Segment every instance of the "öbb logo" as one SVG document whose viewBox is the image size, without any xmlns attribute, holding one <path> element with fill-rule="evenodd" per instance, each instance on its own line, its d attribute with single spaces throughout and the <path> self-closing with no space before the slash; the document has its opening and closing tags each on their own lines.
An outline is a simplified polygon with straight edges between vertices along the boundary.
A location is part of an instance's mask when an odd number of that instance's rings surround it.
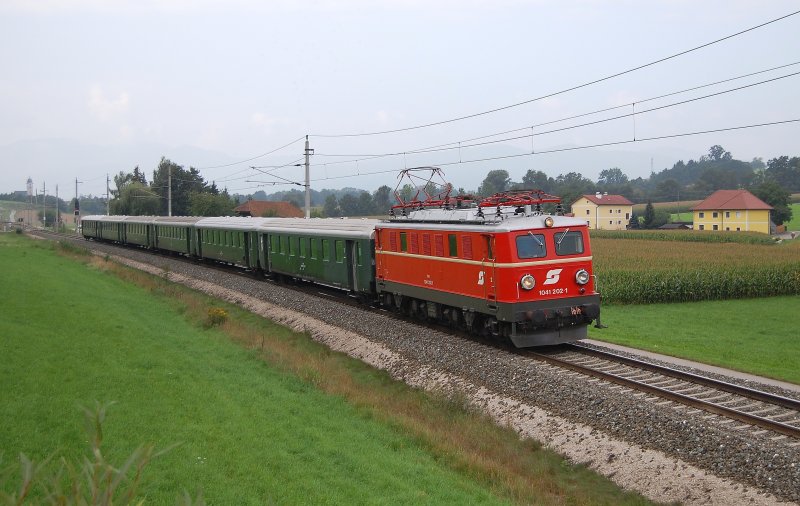
<svg viewBox="0 0 800 506">
<path fill-rule="evenodd" d="M 556 284 L 560 278 L 560 274 L 563 269 L 553 269 L 548 271 L 546 275 L 546 279 L 542 285 L 549 285 Z"/>
</svg>

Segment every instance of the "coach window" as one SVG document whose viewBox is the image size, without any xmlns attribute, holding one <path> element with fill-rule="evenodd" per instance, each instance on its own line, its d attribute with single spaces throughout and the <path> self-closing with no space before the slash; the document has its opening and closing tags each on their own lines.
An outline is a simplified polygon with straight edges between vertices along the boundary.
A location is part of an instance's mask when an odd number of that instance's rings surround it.
<svg viewBox="0 0 800 506">
<path fill-rule="evenodd" d="M 337 263 L 343 263 L 344 257 L 344 242 L 340 240 L 336 240 L 335 243 L 335 259 Z"/>
<path fill-rule="evenodd" d="M 406 252 L 407 250 L 407 233 L 405 232 L 400 232 L 400 245 L 401 251 Z"/>
<path fill-rule="evenodd" d="M 288 254 L 288 243 L 287 245 L 288 240 L 287 236 L 281 236 L 280 239 L 281 243 L 280 248 L 280 253 L 283 254 Z"/>
<path fill-rule="evenodd" d="M 329 240 L 327 239 L 323 239 L 322 242 L 322 257 L 323 261 L 330 261 L 330 247 Z"/>
<path fill-rule="evenodd" d="M 308 239 L 306 238 L 300 238 L 299 241 L 299 255 L 302 259 L 306 257 L 307 249 L 307 243 Z"/>
<path fill-rule="evenodd" d="M 554 237 L 556 245 L 556 253 L 559 255 L 569 255 L 580 254 L 584 252 L 583 237 L 582 233 L 578 231 L 571 232 L 567 230 L 563 232 L 556 232 Z"/>
<path fill-rule="evenodd" d="M 517 236 L 516 239 L 517 253 L 518 257 L 522 259 L 541 258 L 546 256 L 545 237 L 541 234 L 535 234 L 529 233 L 529 234 Z"/>
<path fill-rule="evenodd" d="M 357 265 L 361 266 L 362 264 L 362 250 L 361 243 L 356 243 L 356 261 Z"/>
<path fill-rule="evenodd" d="M 317 239 L 313 238 L 311 239 L 310 240 L 310 255 L 311 259 L 317 259 L 318 257 L 318 248 Z"/>
<path fill-rule="evenodd" d="M 288 238 L 289 244 L 289 255 L 291 256 L 295 256 L 297 252 L 297 238 L 295 237 L 290 237 Z"/>
</svg>

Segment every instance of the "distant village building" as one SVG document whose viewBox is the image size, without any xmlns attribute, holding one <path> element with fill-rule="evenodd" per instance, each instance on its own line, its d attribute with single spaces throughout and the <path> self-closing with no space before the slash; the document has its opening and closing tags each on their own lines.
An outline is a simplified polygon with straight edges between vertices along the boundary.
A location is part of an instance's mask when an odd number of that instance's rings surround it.
<svg viewBox="0 0 800 506">
<path fill-rule="evenodd" d="M 612 195 L 597 193 L 593 195 L 583 195 L 570 206 L 575 217 L 585 219 L 590 229 L 615 230 L 625 230 L 632 216 L 633 203 L 621 195 Z"/>
<path fill-rule="evenodd" d="M 746 190 L 719 190 L 692 208 L 694 215 L 694 226 L 695 230 L 744 231 L 752 231 L 770 234 L 770 212 L 773 208 Z"/>
<path fill-rule="evenodd" d="M 236 216 L 271 217 L 279 217 L 283 218 L 294 217 L 302 218 L 305 214 L 297 206 L 290 202 L 280 201 L 263 201 L 251 200 L 238 206 L 234 210 Z"/>
</svg>

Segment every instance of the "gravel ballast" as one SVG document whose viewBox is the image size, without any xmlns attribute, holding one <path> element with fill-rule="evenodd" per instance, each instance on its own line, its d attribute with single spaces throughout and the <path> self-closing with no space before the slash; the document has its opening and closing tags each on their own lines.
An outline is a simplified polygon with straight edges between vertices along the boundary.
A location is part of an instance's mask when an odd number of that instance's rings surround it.
<svg viewBox="0 0 800 506">
<path fill-rule="evenodd" d="M 498 346 L 492 346 L 416 325 L 379 312 L 371 312 L 322 297 L 299 292 L 271 283 L 141 251 L 90 242 L 91 249 L 142 263 L 134 265 L 241 305 L 262 315 L 308 333 L 331 348 L 350 354 L 413 385 L 431 389 L 460 391 L 500 423 L 510 425 L 524 436 L 534 438 L 577 462 L 584 463 L 626 488 L 636 490 L 656 501 L 677 501 L 688 504 L 771 504 L 800 501 L 800 443 L 763 431 L 734 429 L 737 423 L 721 424 L 717 417 L 673 405 L 547 365 Z"/>
</svg>

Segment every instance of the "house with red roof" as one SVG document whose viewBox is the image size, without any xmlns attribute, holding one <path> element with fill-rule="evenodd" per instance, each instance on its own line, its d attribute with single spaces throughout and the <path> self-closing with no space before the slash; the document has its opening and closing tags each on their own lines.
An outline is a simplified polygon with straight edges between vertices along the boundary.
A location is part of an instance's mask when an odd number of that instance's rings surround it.
<svg viewBox="0 0 800 506">
<path fill-rule="evenodd" d="M 770 234 L 770 211 L 774 208 L 765 203 L 747 190 L 719 190 L 692 208 L 694 215 L 694 230 L 744 231 L 752 231 Z"/>
<path fill-rule="evenodd" d="M 279 201 L 268 201 L 250 200 L 238 206 L 234 209 L 236 216 L 269 217 L 279 217 L 283 218 L 290 217 L 296 217 L 300 218 L 304 217 L 304 212 L 291 202 Z"/>
<path fill-rule="evenodd" d="M 585 219 L 590 229 L 616 230 L 625 230 L 630 220 L 632 213 L 633 203 L 622 195 L 611 195 L 600 193 L 592 195 L 583 195 L 570 206 L 575 217 Z"/>
</svg>

